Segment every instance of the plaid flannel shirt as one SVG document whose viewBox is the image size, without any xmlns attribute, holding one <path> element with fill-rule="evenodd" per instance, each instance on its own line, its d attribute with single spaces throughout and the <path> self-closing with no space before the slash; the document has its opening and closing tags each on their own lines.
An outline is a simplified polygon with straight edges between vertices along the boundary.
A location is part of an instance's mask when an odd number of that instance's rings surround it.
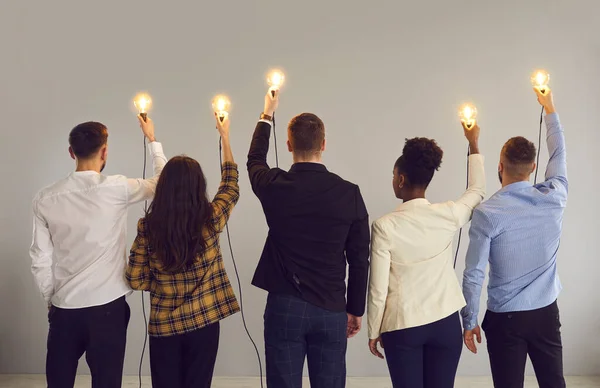
<svg viewBox="0 0 600 388">
<path fill-rule="evenodd" d="M 152 250 L 151 243 L 147 239 L 145 218 L 138 221 L 138 233 L 131 249 L 129 262 L 126 273 L 126 277 L 131 287 L 135 290 L 149 291 L 151 295 L 151 310 L 148 330 L 150 336 L 163 337 L 185 333 L 208 326 L 238 312 L 239 306 L 224 267 L 219 241 L 219 236 L 225 227 L 232 210 L 239 199 L 238 168 L 235 163 L 225 162 L 222 167 L 222 180 L 218 191 L 212 203 L 213 213 L 211 221 L 214 228 L 205 228 L 203 235 L 207 242 L 207 249 L 200 255 L 192 266 L 178 273 L 168 273 L 163 271 Z"/>
</svg>

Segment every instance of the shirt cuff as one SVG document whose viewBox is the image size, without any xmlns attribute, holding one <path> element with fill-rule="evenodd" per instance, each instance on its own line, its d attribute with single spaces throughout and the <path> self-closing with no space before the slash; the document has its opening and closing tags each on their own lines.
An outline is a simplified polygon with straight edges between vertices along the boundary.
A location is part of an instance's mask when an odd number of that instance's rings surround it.
<svg viewBox="0 0 600 388">
<path fill-rule="evenodd" d="M 480 161 L 483 165 L 484 161 L 484 156 L 481 154 L 470 154 L 469 156 L 469 160 L 472 161 Z"/>
<path fill-rule="evenodd" d="M 162 144 L 156 141 L 148 143 L 148 150 L 152 153 L 150 154 L 162 153 L 163 151 L 163 149 Z"/>
<path fill-rule="evenodd" d="M 264 119 L 260 119 L 259 122 L 267 123 L 268 124 L 272 127 L 273 126 L 273 122 L 271 121 L 266 120 Z"/>
</svg>

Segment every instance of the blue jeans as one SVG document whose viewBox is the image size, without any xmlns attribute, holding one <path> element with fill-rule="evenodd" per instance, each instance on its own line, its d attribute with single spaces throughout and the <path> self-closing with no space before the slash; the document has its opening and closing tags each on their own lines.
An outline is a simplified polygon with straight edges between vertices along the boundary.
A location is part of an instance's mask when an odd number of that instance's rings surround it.
<svg viewBox="0 0 600 388">
<path fill-rule="evenodd" d="M 382 341 L 392 381 L 394 388 L 453 388 L 457 369 L 462 349 L 462 331 L 458 312 L 448 317 L 432 323 L 417 327 L 394 331 L 382 334 Z"/>
<path fill-rule="evenodd" d="M 266 357 L 267 388 L 301 388 L 304 363 L 307 357 L 311 388 L 344 388 L 346 379 L 346 366 L 345 359 L 347 344 L 346 330 L 347 326 L 347 314 L 343 312 L 333 312 L 315 306 L 295 297 L 281 294 L 269 294 L 264 317 L 264 330 Z"/>
</svg>

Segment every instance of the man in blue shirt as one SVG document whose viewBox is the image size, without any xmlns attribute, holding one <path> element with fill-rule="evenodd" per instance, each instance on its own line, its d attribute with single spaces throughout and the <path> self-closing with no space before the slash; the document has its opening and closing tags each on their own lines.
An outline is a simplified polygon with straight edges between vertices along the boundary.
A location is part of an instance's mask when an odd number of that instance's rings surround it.
<svg viewBox="0 0 600 388">
<path fill-rule="evenodd" d="M 473 353 L 477 352 L 475 338 L 481 344 L 481 332 L 478 323 L 479 302 L 486 268 L 489 261 L 488 310 L 481 326 L 485 332 L 495 388 L 523 388 L 527 355 L 531 358 L 540 388 L 566 387 L 563 375 L 562 350 L 559 313 L 556 301 L 562 287 L 557 274 L 557 256 L 568 189 L 565 140 L 562 127 L 555 109 L 551 90 L 544 95 L 536 88 L 537 99 L 546 111 L 547 143 L 550 156 L 544 182 L 532 186 L 529 182 L 531 173 L 535 170 L 536 149 L 534 144 L 522 137 L 511 138 L 503 147 L 498 168 L 502 189 L 474 210 L 470 232 L 470 240 L 463 281 L 463 291 L 468 304 L 462 311 L 465 344 Z"/>
</svg>

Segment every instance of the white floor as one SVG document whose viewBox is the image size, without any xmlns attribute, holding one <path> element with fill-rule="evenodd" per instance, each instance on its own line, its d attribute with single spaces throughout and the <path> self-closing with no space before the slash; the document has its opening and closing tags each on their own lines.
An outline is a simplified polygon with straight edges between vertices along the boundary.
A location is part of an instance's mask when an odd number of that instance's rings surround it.
<svg viewBox="0 0 600 388">
<path fill-rule="evenodd" d="M 0 375 L 0 388 L 45 388 L 45 380 L 44 376 L 36 375 Z M 253 388 L 260 387 L 259 379 L 255 378 L 215 378 L 213 385 L 214 388 Z M 382 378 L 348 378 L 347 384 L 347 388 L 391 388 L 391 384 L 388 379 Z M 473 377 L 469 378 L 459 377 L 456 382 L 455 388 L 493 388 L 490 377 Z M 567 379 L 567 386 L 570 388 L 596 388 L 600 387 L 600 377 L 571 377 Z M 139 388 L 138 377 L 125 377 L 123 385 L 124 388 Z M 91 387 L 89 376 L 79 376 L 76 384 L 76 388 L 87 388 Z M 539 387 L 533 378 L 528 378 L 525 387 L 530 388 Z M 151 388 L 150 379 L 144 377 L 142 388 Z M 309 387 L 308 380 L 303 386 Z"/>
</svg>

